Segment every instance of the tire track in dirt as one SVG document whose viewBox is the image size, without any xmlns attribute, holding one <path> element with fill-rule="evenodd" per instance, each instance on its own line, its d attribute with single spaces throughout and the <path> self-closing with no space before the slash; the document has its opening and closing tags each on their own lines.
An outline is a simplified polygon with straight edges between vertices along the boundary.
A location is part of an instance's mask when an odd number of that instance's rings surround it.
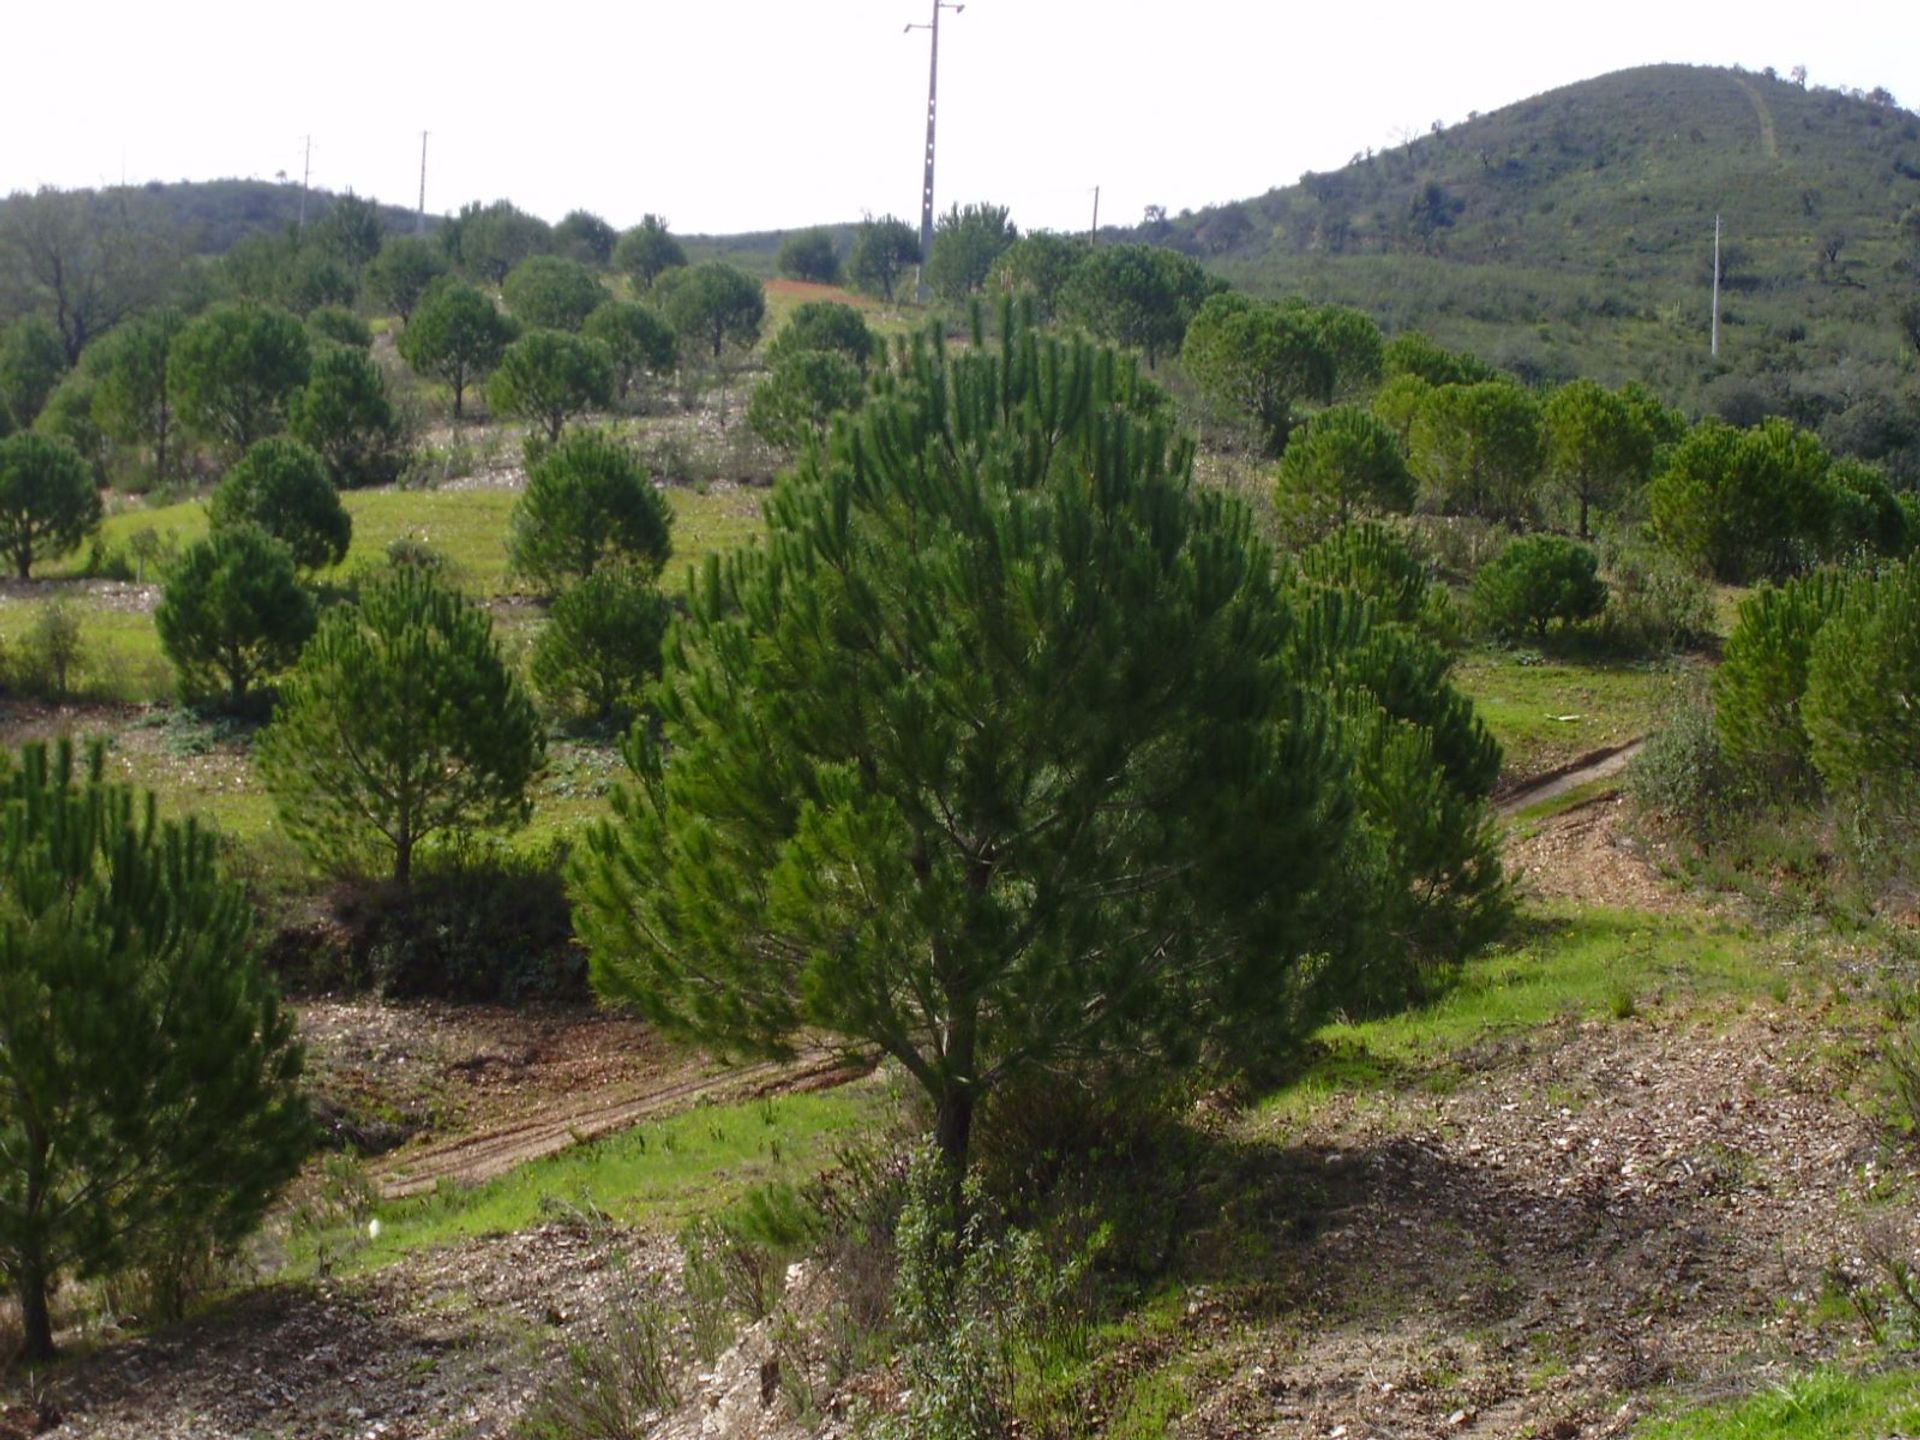
<svg viewBox="0 0 1920 1440">
<path fill-rule="evenodd" d="M 1774 119 L 1762 95 L 1744 76 L 1736 74 L 1731 77 L 1745 93 L 1753 105 L 1759 123 L 1762 148 L 1768 158 L 1778 160 L 1780 155 Z"/>
<path fill-rule="evenodd" d="M 1621 775 L 1644 746 L 1646 737 L 1637 737 L 1624 742 L 1592 751 L 1557 769 L 1495 796 L 1494 803 L 1495 813 L 1504 818 L 1509 818 L 1528 808 L 1558 797 L 1587 784 Z"/>
<path fill-rule="evenodd" d="M 848 1062 L 840 1053 L 814 1048 L 789 1061 L 769 1061 L 672 1082 L 614 1087 L 510 1124 L 382 1158 L 371 1170 L 381 1199 L 391 1201 L 425 1194 L 443 1183 L 473 1185 L 498 1177 L 523 1164 L 705 1102 L 725 1102 L 832 1087 L 867 1074 L 866 1067 Z"/>
</svg>

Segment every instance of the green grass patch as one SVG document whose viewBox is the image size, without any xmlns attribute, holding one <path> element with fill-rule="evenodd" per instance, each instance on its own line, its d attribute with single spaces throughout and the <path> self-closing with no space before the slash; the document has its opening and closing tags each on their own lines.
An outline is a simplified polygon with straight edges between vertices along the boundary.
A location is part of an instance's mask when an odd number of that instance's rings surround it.
<svg viewBox="0 0 1920 1440">
<path fill-rule="evenodd" d="M 696 1218 L 720 1213 L 758 1186 L 802 1180 L 824 1168 L 837 1150 L 872 1125 L 881 1113 L 881 1090 L 875 1083 L 862 1083 L 827 1091 L 721 1106 L 704 1106 L 527 1164 L 496 1180 L 473 1188 L 445 1187 L 428 1196 L 376 1206 L 377 1238 L 360 1229 L 294 1236 L 290 1255 L 296 1275 L 314 1267 L 324 1250 L 334 1263 L 352 1269 L 378 1268 L 411 1251 L 474 1237 L 518 1232 L 569 1209 L 604 1215 L 620 1223 L 675 1229 Z"/>
<path fill-rule="evenodd" d="M 1670 702 L 1684 672 L 1677 666 L 1641 664 L 1576 664 L 1522 651 L 1477 651 L 1464 656 L 1453 672 L 1456 685 L 1470 698 L 1505 752 L 1504 775 L 1516 779 L 1540 775 L 1594 750 L 1649 734 Z"/>
<path fill-rule="evenodd" d="M 1883 1436 L 1920 1434 L 1920 1372 L 1902 1369 L 1866 1378 L 1823 1369 L 1736 1403 L 1702 1407 L 1641 1425 L 1634 1433 L 1638 1440 L 1876 1440 Z"/>
<path fill-rule="evenodd" d="M 1537 832 L 1544 822 L 1598 800 L 1617 794 L 1622 789 L 1622 776 L 1616 775 L 1585 782 L 1557 795 L 1521 809 L 1511 816 L 1510 838 L 1525 838 Z"/>
<path fill-rule="evenodd" d="M 1434 1003 L 1378 1020 L 1331 1023 L 1318 1032 L 1313 1057 L 1293 1083 L 1264 1102 L 1260 1119 L 1289 1123 L 1301 1119 L 1334 1095 L 1387 1091 L 1413 1084 L 1433 1090 L 1449 1089 L 1455 1080 L 1454 1059 L 1491 1040 L 1524 1032 L 1563 1016 L 1623 1018 L 1655 1004 L 1768 995 L 1778 978 L 1749 931 L 1717 922 L 1593 908 L 1556 907 L 1533 912 L 1516 940 L 1468 963 L 1454 986 Z"/>
</svg>

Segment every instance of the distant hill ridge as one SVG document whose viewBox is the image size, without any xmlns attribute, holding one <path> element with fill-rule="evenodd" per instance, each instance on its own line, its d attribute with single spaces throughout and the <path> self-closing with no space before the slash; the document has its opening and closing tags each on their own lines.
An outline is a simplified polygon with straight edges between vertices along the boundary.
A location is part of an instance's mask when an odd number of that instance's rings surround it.
<svg viewBox="0 0 1920 1440">
<path fill-rule="evenodd" d="M 1774 76 L 1724 68 L 1660 65 L 1618 72 L 1549 92 L 1252 198 L 1102 232 L 1104 239 L 1149 241 L 1188 251 L 1255 293 L 1307 295 L 1364 306 L 1392 330 L 1416 326 L 1528 375 L 1650 379 L 1683 394 L 1728 371 L 1750 374 L 1855 360 L 1897 366 L 1906 349 L 1890 317 L 1895 298 L 1913 288 L 1920 228 L 1910 217 L 1920 205 L 1920 118 L 1894 105 L 1892 96 L 1811 88 Z M 1718 366 L 1706 356 L 1714 219 L 1722 217 L 1726 337 Z"/>
</svg>

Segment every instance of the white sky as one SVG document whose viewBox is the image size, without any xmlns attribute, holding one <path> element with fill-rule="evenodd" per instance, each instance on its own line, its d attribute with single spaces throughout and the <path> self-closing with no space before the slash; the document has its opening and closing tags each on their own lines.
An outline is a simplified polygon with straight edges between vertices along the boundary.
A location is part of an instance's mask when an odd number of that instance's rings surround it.
<svg viewBox="0 0 1920 1440">
<path fill-rule="evenodd" d="M 420 129 L 429 129 L 428 210 L 503 197 L 552 220 L 580 205 L 623 227 L 656 210 L 681 233 L 783 228 L 889 212 L 917 219 L 927 66 L 926 33 L 901 27 L 927 18 L 930 0 L 632 0 L 618 6 L 571 0 L 381 0 L 314 4 L 18 0 L 6 17 L 7 76 L 0 86 L 0 189 L 301 173 L 302 136 L 312 133 L 312 182 L 410 206 L 416 197 Z M 1617 68 L 1661 61 L 1808 68 L 1813 84 L 1888 87 L 1905 106 L 1920 104 L 1920 7 L 1907 0 L 1553 3 L 1488 0 L 1278 3 L 1268 0 L 969 0 L 964 15 L 943 14 L 938 205 L 987 198 L 1010 206 L 1020 227 L 1082 228 L 1099 184 L 1103 220 L 1131 223 L 1152 202 L 1177 210 L 1256 194 L 1426 128 Z"/>
</svg>

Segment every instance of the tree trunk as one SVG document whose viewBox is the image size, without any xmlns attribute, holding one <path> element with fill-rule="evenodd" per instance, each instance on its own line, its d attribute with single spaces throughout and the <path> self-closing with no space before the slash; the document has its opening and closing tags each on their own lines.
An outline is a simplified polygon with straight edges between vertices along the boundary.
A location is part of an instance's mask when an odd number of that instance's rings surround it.
<svg viewBox="0 0 1920 1440">
<path fill-rule="evenodd" d="M 453 408 L 452 417 L 457 423 L 462 417 L 463 396 L 465 385 L 463 380 L 455 380 L 453 384 Z"/>
<path fill-rule="evenodd" d="M 1586 494 L 1583 490 L 1580 497 L 1579 532 L 1579 538 L 1583 541 L 1588 540 L 1588 518 L 1589 502 Z"/>
<path fill-rule="evenodd" d="M 950 1198 L 956 1218 L 960 1215 L 961 1193 L 969 1162 L 971 1133 L 975 1104 L 970 1088 L 963 1085 L 950 1088 L 936 1099 L 934 1126 L 935 1142 L 948 1169 L 951 1192 Z"/>
<path fill-rule="evenodd" d="M 24 1360 L 37 1363 L 51 1360 L 55 1354 L 45 1275 L 35 1266 L 22 1270 L 18 1291 L 23 1320 L 24 1338 L 20 1353 Z"/>
</svg>

